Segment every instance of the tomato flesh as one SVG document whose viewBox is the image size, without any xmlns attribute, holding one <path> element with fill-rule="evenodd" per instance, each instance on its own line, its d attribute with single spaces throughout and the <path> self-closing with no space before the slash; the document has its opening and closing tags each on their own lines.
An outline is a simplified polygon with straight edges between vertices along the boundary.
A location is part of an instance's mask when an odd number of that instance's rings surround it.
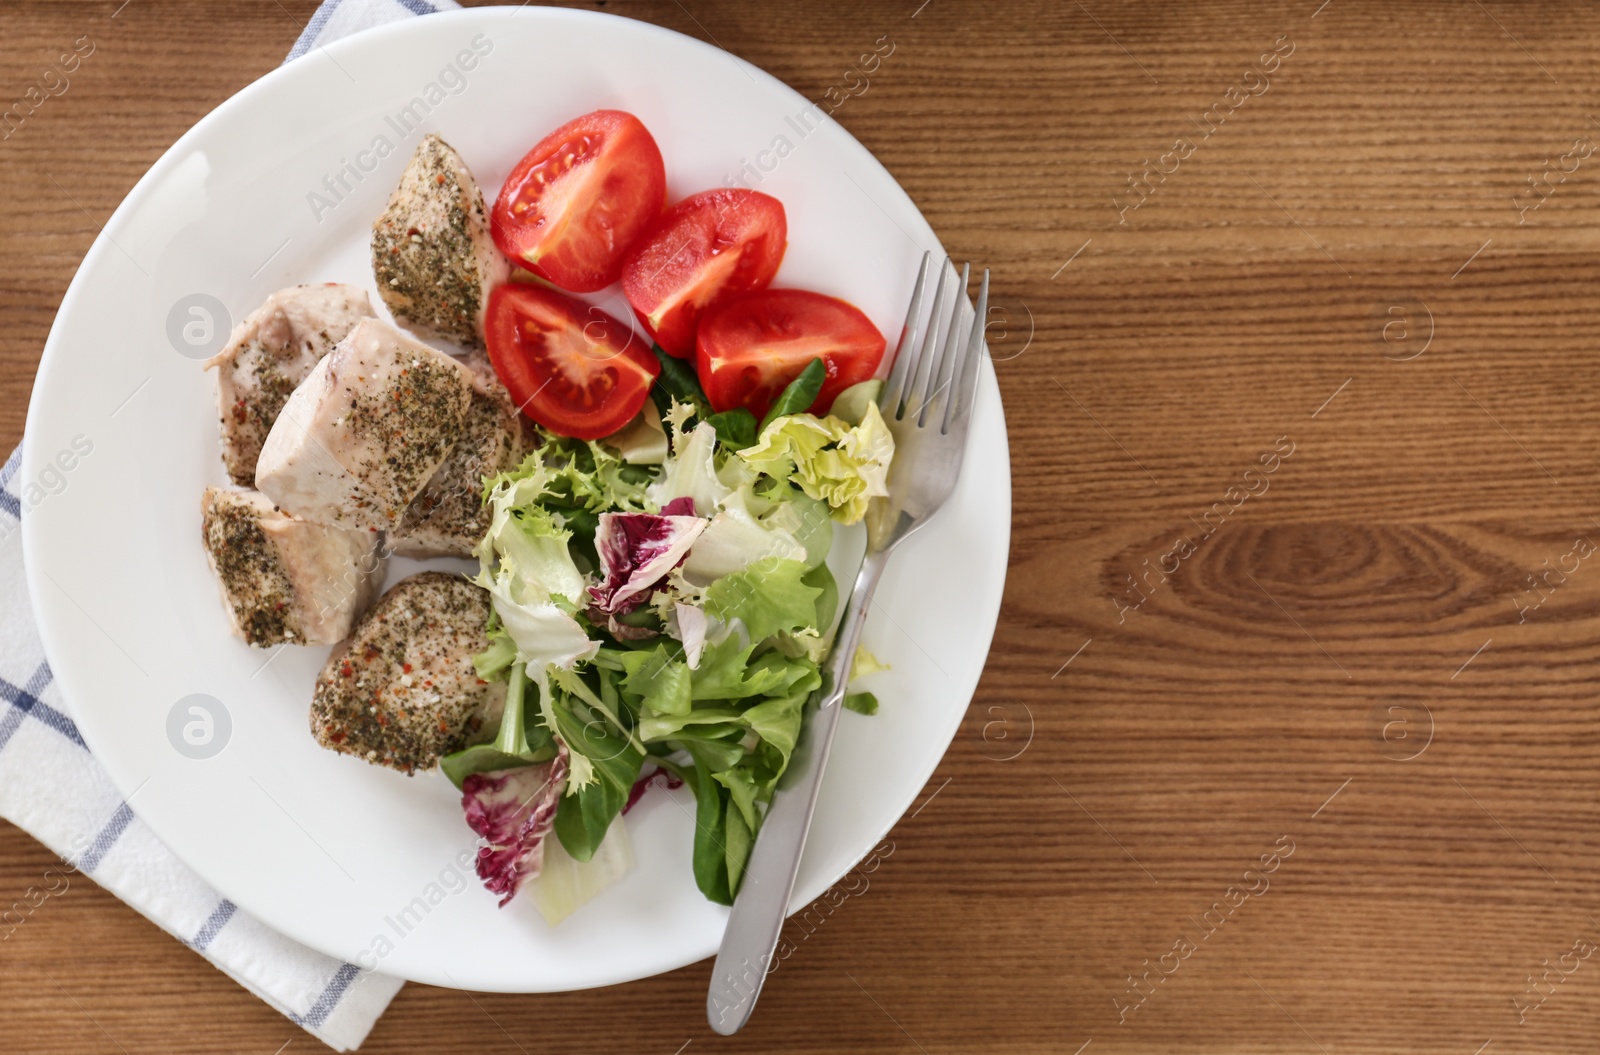
<svg viewBox="0 0 1600 1055">
<path fill-rule="evenodd" d="M 705 311 L 737 294 L 766 288 L 775 277 L 786 249 L 787 227 L 783 205 L 776 199 L 755 191 L 735 188 L 699 192 L 671 207 L 629 253 L 622 272 L 623 290 L 642 324 L 665 352 L 684 359 L 694 354 L 696 328 Z"/>
<path fill-rule="evenodd" d="M 714 409 L 719 412 L 742 406 L 761 418 L 784 388 L 815 358 L 823 359 L 827 377 L 810 411 L 822 414 L 842 390 L 874 376 L 887 346 L 884 337 L 860 310 L 840 299 L 802 290 L 770 289 L 740 295 L 714 308 L 700 322 L 696 347 L 698 376 Z"/>
<path fill-rule="evenodd" d="M 547 135 L 528 152 L 508 176 L 491 211 L 490 230 L 499 249 L 544 279 L 573 292 L 594 292 L 618 279 L 625 254 L 660 214 L 665 203 L 665 172 L 661 153 L 646 127 L 634 116 L 622 111 L 600 110 L 575 119 Z"/>
<path fill-rule="evenodd" d="M 497 374 L 524 415 L 557 434 L 582 439 L 597 439 L 619 431 L 640 411 L 661 367 L 643 340 L 628 326 L 600 310 L 554 290 L 530 284 L 510 283 L 497 287 L 490 295 L 485 326 L 489 357 Z"/>
</svg>

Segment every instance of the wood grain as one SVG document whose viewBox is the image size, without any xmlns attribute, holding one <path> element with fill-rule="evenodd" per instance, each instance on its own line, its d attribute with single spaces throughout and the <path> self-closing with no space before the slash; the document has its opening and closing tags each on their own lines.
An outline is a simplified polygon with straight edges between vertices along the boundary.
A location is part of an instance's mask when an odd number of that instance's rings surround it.
<svg viewBox="0 0 1600 1055">
<path fill-rule="evenodd" d="M 1600 542 L 1600 466 L 1595 457 L 1600 159 L 1583 161 L 1532 210 L 1529 186 L 1579 138 L 1600 135 L 1600 12 L 1585 2 L 1073 3 L 743 4 L 691 0 L 597 5 L 714 41 L 818 98 L 881 36 L 896 50 L 836 115 L 901 181 L 955 255 L 993 268 L 999 308 L 991 338 L 1013 446 L 1012 564 L 991 660 L 965 725 L 922 799 L 851 894 L 785 931 L 792 945 L 747 1032 L 726 1041 L 709 1034 L 701 1012 L 708 963 L 619 988 L 555 996 L 485 996 L 408 985 L 363 1050 L 381 1052 L 963 1052 L 1588 1053 L 1600 1018 L 1600 959 L 1582 959 L 1520 1023 L 1515 1000 L 1578 939 L 1599 942 L 1600 562 L 1569 557 L 1580 539 Z M 19 439 L 38 353 L 70 276 L 105 219 L 148 165 L 201 115 L 279 62 L 315 5 L 305 2 L 100 2 L 8 3 L 0 95 L 25 92 L 46 52 L 87 33 L 98 43 L 69 88 L 0 146 L 0 184 L 8 199 L 0 288 L 0 443 Z M 0 945 L 8 1052 L 293 1052 L 316 1043 L 104 892 L 77 880 Z M 8 827 L 0 831 L 0 900 L 20 896 L 53 862 L 47 850 Z M 1253 90 L 1207 138 L 1203 116 L 1239 84 Z M 1123 213 L 1146 162 L 1177 165 Z M 1284 437 L 1294 452 L 1264 476 L 1259 458 Z M 1246 67 L 1292 42 L 1261 85 Z M 1159 162 L 1178 136 L 1194 140 L 1186 157 Z M 1294 845 L 1266 876 L 1261 855 Z"/>
</svg>

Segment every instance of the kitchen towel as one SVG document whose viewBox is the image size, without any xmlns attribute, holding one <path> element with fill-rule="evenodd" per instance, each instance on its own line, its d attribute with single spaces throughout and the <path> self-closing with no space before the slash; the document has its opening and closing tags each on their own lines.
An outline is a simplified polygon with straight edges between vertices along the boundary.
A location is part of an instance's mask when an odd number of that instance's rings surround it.
<svg viewBox="0 0 1600 1055">
<path fill-rule="evenodd" d="M 0 815 L 48 846 L 64 863 L 48 869 L 0 918 L 0 941 L 7 940 L 80 877 L 88 877 L 121 899 L 294 1022 L 339 1052 L 357 1049 L 404 982 L 318 953 L 265 926 L 218 894 L 177 859 L 134 815 L 137 787 L 125 800 L 90 754 L 65 705 L 48 665 L 34 624 L 23 567 L 20 521 L 25 509 L 37 503 L 49 481 L 20 481 L 21 445 L 0 469 L 0 586 L 12 600 L 0 612 Z M 452 0 L 324 0 L 285 61 L 291 61 L 335 39 L 388 22 L 458 7 Z"/>
</svg>

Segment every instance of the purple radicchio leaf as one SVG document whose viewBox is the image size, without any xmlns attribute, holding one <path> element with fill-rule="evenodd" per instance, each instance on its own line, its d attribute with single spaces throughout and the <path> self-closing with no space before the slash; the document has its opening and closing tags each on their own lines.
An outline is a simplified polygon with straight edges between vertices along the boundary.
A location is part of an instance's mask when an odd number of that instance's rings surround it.
<svg viewBox="0 0 1600 1055">
<path fill-rule="evenodd" d="M 683 786 L 683 781 L 675 775 L 664 769 L 657 768 L 652 771 L 639 777 L 633 785 L 621 812 L 625 815 L 631 810 L 651 787 L 660 786 L 670 790 Z"/>
<path fill-rule="evenodd" d="M 524 882 L 539 875 L 542 865 L 544 840 L 553 827 L 568 768 L 568 755 L 563 745 L 555 759 L 543 764 L 469 775 L 462 783 L 462 803 L 468 824 L 487 844 L 479 847 L 475 870 L 489 892 L 501 895 L 499 904 L 502 908 L 517 894 Z"/>
<path fill-rule="evenodd" d="M 670 500 L 659 512 L 664 516 L 693 516 L 697 515 L 693 496 L 684 496 Z"/>
<path fill-rule="evenodd" d="M 668 503 L 662 514 L 606 512 L 599 517 L 595 541 L 601 565 L 601 582 L 589 589 L 595 608 L 604 613 L 622 614 L 637 608 L 660 581 L 687 557 L 690 548 L 705 528 L 707 521 L 693 515 L 693 499 L 681 499 Z M 676 512 L 687 507 L 688 513 Z"/>
</svg>

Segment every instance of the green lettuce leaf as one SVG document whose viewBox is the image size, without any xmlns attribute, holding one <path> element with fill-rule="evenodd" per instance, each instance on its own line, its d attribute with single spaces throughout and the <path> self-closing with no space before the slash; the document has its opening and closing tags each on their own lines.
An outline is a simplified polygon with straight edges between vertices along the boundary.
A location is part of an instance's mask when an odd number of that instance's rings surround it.
<svg viewBox="0 0 1600 1055">
<path fill-rule="evenodd" d="M 826 502 L 839 522 L 856 523 L 865 515 L 870 498 L 887 495 L 887 472 L 894 453 L 894 440 L 875 403 L 868 403 L 860 424 L 853 426 L 838 417 L 817 418 L 809 414 L 793 414 L 777 418 L 764 426 L 757 444 L 738 455 L 750 467 L 773 478 L 793 482 L 813 498 Z"/>
<path fill-rule="evenodd" d="M 804 579 L 809 570 L 801 560 L 770 557 L 756 562 L 742 570 L 722 577 L 711 583 L 705 590 L 705 609 L 711 615 L 728 623 L 737 618 L 742 621 L 753 641 L 760 641 L 782 632 L 816 627 L 817 601 L 823 592 L 821 588 L 807 585 Z"/>
<path fill-rule="evenodd" d="M 625 652 L 620 655 L 620 661 L 626 674 L 621 686 L 624 691 L 636 696 L 639 708 L 667 715 L 681 716 L 688 714 L 691 706 L 691 673 L 685 661 L 673 658 L 664 645 L 658 645 L 654 650 Z"/>
<path fill-rule="evenodd" d="M 843 705 L 846 709 L 868 716 L 875 715 L 878 711 L 879 704 L 875 695 L 870 692 L 862 692 L 847 694 L 843 700 Z"/>
</svg>

